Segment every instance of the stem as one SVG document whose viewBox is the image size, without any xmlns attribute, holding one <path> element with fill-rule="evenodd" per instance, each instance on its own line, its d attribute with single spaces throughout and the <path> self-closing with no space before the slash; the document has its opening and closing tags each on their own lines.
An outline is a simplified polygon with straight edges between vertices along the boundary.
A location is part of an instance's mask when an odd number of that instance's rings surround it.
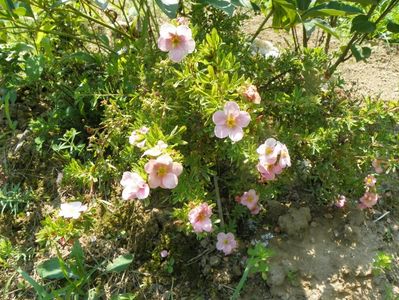
<svg viewBox="0 0 399 300">
<path fill-rule="evenodd" d="M 297 33 L 295 27 L 292 27 L 291 30 L 292 30 L 292 34 L 295 46 L 295 52 L 298 52 L 300 49 Z"/>
<path fill-rule="evenodd" d="M 305 26 L 303 25 L 302 24 L 303 34 L 303 48 L 307 48 L 308 46 L 308 39 Z"/>
<path fill-rule="evenodd" d="M 242 289 L 246 281 L 249 274 L 250 269 L 249 265 L 247 265 L 241 278 L 235 290 L 233 295 L 230 299 L 230 300 L 234 300 L 238 299 L 240 292 Z"/>
<path fill-rule="evenodd" d="M 263 28 L 267 22 L 273 14 L 273 8 L 272 8 L 261 24 L 259 26 L 252 38 L 251 37 L 250 43 L 252 43 L 257 37 L 263 29 Z"/>
<path fill-rule="evenodd" d="M 328 54 L 330 45 L 331 37 L 331 33 L 328 33 L 326 39 L 325 48 L 324 50 L 326 54 Z M 330 20 L 330 25 L 333 29 L 336 25 L 337 17 L 331 17 Z"/>
<path fill-rule="evenodd" d="M 221 226 L 224 227 L 225 223 L 224 224 L 223 213 L 221 201 L 219 189 L 217 176 L 215 174 L 214 179 L 214 183 L 216 195 L 217 204 L 218 208 L 218 212 L 221 223 Z"/>
</svg>

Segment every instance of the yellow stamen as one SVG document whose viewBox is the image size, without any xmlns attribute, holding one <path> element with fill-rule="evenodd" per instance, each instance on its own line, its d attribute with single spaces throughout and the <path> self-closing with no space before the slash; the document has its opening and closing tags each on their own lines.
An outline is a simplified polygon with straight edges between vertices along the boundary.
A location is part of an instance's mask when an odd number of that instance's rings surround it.
<svg viewBox="0 0 399 300">
<path fill-rule="evenodd" d="M 230 114 L 227 117 L 226 123 L 227 127 L 231 128 L 235 126 L 236 124 L 236 122 L 235 117 Z"/>
<path fill-rule="evenodd" d="M 167 173 L 167 167 L 165 166 L 160 166 L 157 171 L 157 175 L 160 177 L 162 177 L 166 175 Z"/>
</svg>

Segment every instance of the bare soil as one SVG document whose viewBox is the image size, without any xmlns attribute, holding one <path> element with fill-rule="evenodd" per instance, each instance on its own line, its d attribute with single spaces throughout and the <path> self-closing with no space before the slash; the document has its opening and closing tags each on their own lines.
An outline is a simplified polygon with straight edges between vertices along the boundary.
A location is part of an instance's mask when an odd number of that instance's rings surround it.
<svg viewBox="0 0 399 300">
<path fill-rule="evenodd" d="M 386 100 L 395 100 L 399 99 L 399 45 L 390 45 L 382 40 L 369 45 L 372 49 L 372 55 L 367 61 L 357 62 L 352 58 L 339 66 L 337 75 L 339 75 L 345 80 L 347 88 L 353 90 L 357 96 L 369 96 Z M 258 35 L 260 39 L 272 42 L 278 48 L 282 51 L 293 44 L 291 35 L 281 30 L 277 31 L 271 28 L 270 25 Z M 262 16 L 257 16 L 252 18 L 244 25 L 249 34 L 255 33 L 263 18 Z M 339 41 L 333 40 L 331 46 L 333 51 L 341 45 Z M 299 31 L 299 39 L 301 39 L 301 32 Z"/>
</svg>

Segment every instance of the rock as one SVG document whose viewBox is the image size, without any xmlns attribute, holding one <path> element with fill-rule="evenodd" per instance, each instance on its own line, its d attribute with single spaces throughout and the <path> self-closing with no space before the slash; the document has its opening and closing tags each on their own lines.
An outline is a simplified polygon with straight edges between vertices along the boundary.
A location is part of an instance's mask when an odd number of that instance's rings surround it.
<svg viewBox="0 0 399 300">
<path fill-rule="evenodd" d="M 276 265 L 271 265 L 269 271 L 268 275 L 267 280 L 268 285 L 272 287 L 273 286 L 279 286 L 283 284 L 285 279 L 285 272 L 282 266 L 275 264 Z"/>
<path fill-rule="evenodd" d="M 209 263 L 211 267 L 217 266 L 220 262 L 221 261 L 219 257 L 214 255 L 215 256 L 211 256 L 209 260 Z"/>
<path fill-rule="evenodd" d="M 275 223 L 277 222 L 279 217 L 285 213 L 287 209 L 283 204 L 275 200 L 271 200 L 267 201 L 267 219 L 271 221 L 271 223 Z"/>
<path fill-rule="evenodd" d="M 310 210 L 308 207 L 303 207 L 299 209 L 294 208 L 290 208 L 287 214 L 279 217 L 278 222 L 281 230 L 287 233 L 291 236 L 299 236 L 305 230 L 309 227 L 309 223 L 311 219 Z"/>
</svg>

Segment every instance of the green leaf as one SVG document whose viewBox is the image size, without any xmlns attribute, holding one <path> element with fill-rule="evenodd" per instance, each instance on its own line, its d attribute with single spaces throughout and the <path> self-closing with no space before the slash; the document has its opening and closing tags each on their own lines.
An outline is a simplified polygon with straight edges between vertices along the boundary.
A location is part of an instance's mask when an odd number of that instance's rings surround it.
<svg viewBox="0 0 399 300">
<path fill-rule="evenodd" d="M 75 240 L 72 248 L 70 256 L 74 258 L 82 265 L 84 264 L 84 253 L 82 248 L 79 242 L 79 240 Z"/>
<path fill-rule="evenodd" d="M 367 47 L 361 47 L 357 45 L 352 45 L 351 47 L 351 51 L 355 58 L 357 62 L 364 60 L 370 57 L 372 51 L 371 48 Z"/>
<path fill-rule="evenodd" d="M 315 26 L 319 27 L 319 28 L 335 37 L 335 38 L 340 39 L 340 37 L 335 29 L 331 27 L 329 23 L 326 21 L 322 19 L 320 19 L 316 18 L 318 19 L 313 19 L 312 21 L 315 25 Z"/>
<path fill-rule="evenodd" d="M 156 0 L 156 2 L 160 9 L 171 19 L 176 18 L 177 14 L 178 6 L 179 6 L 179 2 L 178 0 L 174 1 Z"/>
<path fill-rule="evenodd" d="M 233 5 L 242 7 L 251 8 L 252 10 L 253 6 L 252 4 L 251 1 L 247 0 L 246 0 L 231 0 L 231 2 Z"/>
<path fill-rule="evenodd" d="M 399 24 L 395 23 L 391 21 L 388 21 L 387 26 L 387 30 L 394 33 L 399 33 Z"/>
<path fill-rule="evenodd" d="M 18 7 L 14 9 L 13 12 L 15 14 L 18 16 L 25 16 L 26 14 L 26 9 L 23 7 Z"/>
<path fill-rule="evenodd" d="M 35 81 L 39 80 L 44 68 L 44 57 L 41 55 L 37 56 L 32 56 L 28 58 L 25 62 L 25 71 L 28 81 L 32 82 Z"/>
<path fill-rule="evenodd" d="M 375 31 L 376 30 L 376 26 L 373 22 L 369 21 L 367 16 L 365 15 L 358 15 L 360 16 L 356 16 L 352 21 L 351 33 L 352 32 L 371 33 Z"/>
<path fill-rule="evenodd" d="M 125 254 L 116 258 L 111 262 L 107 265 L 106 270 L 108 272 L 114 272 L 118 273 L 123 271 L 127 269 L 129 265 L 133 262 L 133 258 L 134 258 L 132 254 Z"/>
<path fill-rule="evenodd" d="M 310 0 L 296 0 L 297 5 L 296 3 L 298 9 L 303 11 L 308 9 L 312 1 Z"/>
<path fill-rule="evenodd" d="M 44 279 L 60 279 L 65 278 L 65 277 L 61 269 L 60 263 L 58 258 L 52 258 L 44 262 L 37 267 L 37 271 L 40 277 Z"/>
<path fill-rule="evenodd" d="M 321 4 L 311 8 L 302 15 L 302 19 L 312 18 L 316 17 L 335 16 L 344 16 L 361 14 L 364 12 L 360 8 L 346 4 L 336 1 L 329 1 L 331 2 Z"/>
<path fill-rule="evenodd" d="M 357 3 L 361 5 L 368 5 L 377 4 L 378 2 L 378 0 L 347 0 L 348 2 L 352 2 Z"/>
<path fill-rule="evenodd" d="M 235 10 L 235 6 L 233 5 L 231 1 L 227 0 L 202 0 L 201 2 L 209 4 L 216 8 L 220 9 L 227 13 L 230 16 L 232 16 Z"/>
<path fill-rule="evenodd" d="M 42 286 L 31 277 L 30 278 L 29 274 L 24 271 L 20 269 L 17 269 L 18 273 L 20 273 L 23 278 L 32 286 L 38 295 L 39 297 L 39 299 L 52 299 L 51 295 L 46 292 L 43 286 Z"/>
</svg>

